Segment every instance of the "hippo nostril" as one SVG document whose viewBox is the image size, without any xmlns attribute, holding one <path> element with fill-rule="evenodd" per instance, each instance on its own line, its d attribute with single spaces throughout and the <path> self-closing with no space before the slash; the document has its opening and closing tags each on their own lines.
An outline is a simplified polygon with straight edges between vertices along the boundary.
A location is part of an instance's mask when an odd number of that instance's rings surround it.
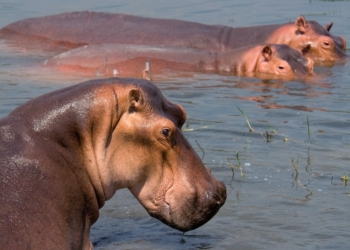
<svg viewBox="0 0 350 250">
<path fill-rule="evenodd" d="M 224 199 L 222 197 L 218 196 L 217 198 L 219 199 L 216 200 L 216 204 L 221 206 L 224 202 Z"/>
<path fill-rule="evenodd" d="M 214 202 L 215 204 L 220 206 L 223 205 L 226 199 L 225 197 L 221 197 L 219 194 L 215 193 L 210 193 L 210 196 L 212 196 L 208 199 L 212 200 L 213 204 Z"/>
</svg>

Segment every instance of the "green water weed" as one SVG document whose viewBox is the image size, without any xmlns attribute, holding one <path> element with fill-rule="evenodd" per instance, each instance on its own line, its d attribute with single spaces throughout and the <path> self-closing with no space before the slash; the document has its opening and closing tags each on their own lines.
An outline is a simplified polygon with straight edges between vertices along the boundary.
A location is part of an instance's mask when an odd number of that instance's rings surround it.
<svg viewBox="0 0 350 250">
<path fill-rule="evenodd" d="M 235 160 L 235 158 L 227 158 L 227 160 L 231 168 L 232 172 L 232 177 L 234 177 L 234 170 L 235 168 L 239 168 L 241 177 L 243 177 L 246 175 L 243 172 L 243 168 L 241 164 L 241 162 L 239 157 L 239 153 L 240 152 L 236 151 L 236 159 L 238 163 L 238 165 L 237 166 L 231 163 L 231 160 Z"/>
<path fill-rule="evenodd" d="M 249 121 L 244 112 L 238 107 L 236 108 L 242 113 L 245 118 L 250 131 L 250 132 L 254 132 L 254 130 L 251 126 Z"/>
<path fill-rule="evenodd" d="M 308 137 L 309 141 L 308 144 L 310 148 L 310 142 L 311 136 L 310 127 L 309 118 L 307 115 L 307 121 L 308 133 Z"/>
<path fill-rule="evenodd" d="M 345 187 L 347 184 L 347 183 L 350 179 L 349 172 L 346 173 L 342 176 L 341 177 L 342 182 L 343 180 Z"/>
<path fill-rule="evenodd" d="M 299 176 L 298 166 L 296 164 L 294 160 L 295 159 L 292 159 L 292 163 L 295 171 L 296 172 L 293 183 L 292 184 L 293 187 L 295 183 L 297 183 L 304 189 L 309 192 L 311 192 L 309 193 L 311 194 L 307 195 L 307 197 L 313 194 L 313 191 L 312 191 L 307 188 L 307 184 L 303 185 L 300 180 L 298 176 Z"/>
</svg>

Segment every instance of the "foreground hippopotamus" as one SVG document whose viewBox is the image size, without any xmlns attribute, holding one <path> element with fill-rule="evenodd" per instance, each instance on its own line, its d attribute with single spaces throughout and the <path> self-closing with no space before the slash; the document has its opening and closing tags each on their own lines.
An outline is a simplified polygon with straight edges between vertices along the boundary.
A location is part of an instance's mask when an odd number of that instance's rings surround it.
<svg viewBox="0 0 350 250">
<path fill-rule="evenodd" d="M 0 121 L 0 244 L 2 249 L 88 249 L 92 247 L 89 238 L 90 227 L 99 217 L 99 209 L 119 189 L 127 187 L 151 215 L 172 227 L 182 231 L 192 230 L 202 225 L 215 215 L 226 199 L 226 190 L 224 184 L 216 180 L 202 162 L 181 132 L 181 128 L 186 118 L 185 111 L 181 107 L 166 100 L 159 91 L 151 82 L 144 80 L 110 78 L 101 80 L 94 80 L 60 90 L 38 97 L 19 107 Z"/>
<path fill-rule="evenodd" d="M 164 47 L 133 45 L 99 44 L 101 45 L 88 45 L 62 53 L 46 61 L 43 65 L 47 68 L 58 70 L 65 73 L 74 73 L 89 76 L 108 76 L 131 77 L 141 77 L 150 80 L 152 75 L 166 74 L 167 71 L 227 74 L 233 74 L 243 76 L 293 78 L 300 78 L 312 74 L 313 70 L 313 61 L 303 56 L 302 53 L 285 45 L 260 45 L 243 47 L 232 51 L 226 52 L 214 53 L 189 49 L 182 49 L 171 47 L 166 48 Z M 311 48 L 308 46 L 302 50 L 306 53 Z"/>
<path fill-rule="evenodd" d="M 329 33 L 332 23 L 324 27 L 314 21 L 307 21 L 301 16 L 293 23 L 237 28 L 218 25 L 208 25 L 185 21 L 149 18 L 128 15 L 86 11 L 84 12 L 72 12 L 49 16 L 27 19 L 10 24 L 0 30 L 0 38 L 8 39 L 23 46 L 27 45 L 42 48 L 60 48 L 65 50 L 91 44 L 109 44 L 158 45 L 199 49 L 213 52 L 226 51 L 249 45 L 266 43 L 279 44 L 286 44 L 299 50 L 310 44 L 311 48 L 310 55 L 316 63 L 325 63 L 334 62 L 345 57 L 346 42 L 344 38 Z"/>
</svg>

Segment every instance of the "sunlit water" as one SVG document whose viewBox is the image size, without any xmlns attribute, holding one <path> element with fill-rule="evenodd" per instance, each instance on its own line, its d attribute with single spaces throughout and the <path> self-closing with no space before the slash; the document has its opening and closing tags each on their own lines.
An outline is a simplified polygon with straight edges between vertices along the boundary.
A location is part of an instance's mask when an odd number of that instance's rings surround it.
<svg viewBox="0 0 350 250">
<path fill-rule="evenodd" d="M 340 178 L 350 171 L 350 63 L 329 68 L 316 68 L 320 76 L 311 83 L 271 81 L 266 82 L 256 79 L 210 75 L 191 75 L 160 80 L 156 83 L 168 99 L 183 105 L 189 116 L 184 128 L 186 136 L 216 177 L 226 183 L 228 194 L 226 204 L 212 220 L 199 229 L 183 234 L 148 216 L 146 212 L 127 190 L 120 190 L 102 209 L 97 223 L 92 227 L 91 236 L 95 249 L 348 249 L 350 245 L 350 187 Z M 213 24 L 244 26 L 279 23 L 292 21 L 300 14 L 323 24 L 334 22 L 332 32 L 345 37 L 350 43 L 350 1 L 282 1 L 278 0 L 258 1 L 177 1 L 172 3 L 164 1 L 91 1 L 52 1 L 45 0 L 22 1 L 0 1 L 0 25 L 3 26 L 11 22 L 25 18 L 78 10 L 88 10 L 127 13 L 152 17 L 173 18 Z M 0 117 L 7 115 L 12 109 L 36 96 L 86 80 L 82 78 L 49 75 L 29 67 L 42 62 L 50 56 L 39 52 L 19 50 L 0 43 Z M 242 177 L 239 168 L 235 168 L 233 173 L 229 164 L 238 165 L 237 155 L 242 166 Z M 245 118 L 238 108 L 243 111 L 255 131 L 250 132 Z M 292 162 L 298 169 L 298 176 Z"/>
</svg>

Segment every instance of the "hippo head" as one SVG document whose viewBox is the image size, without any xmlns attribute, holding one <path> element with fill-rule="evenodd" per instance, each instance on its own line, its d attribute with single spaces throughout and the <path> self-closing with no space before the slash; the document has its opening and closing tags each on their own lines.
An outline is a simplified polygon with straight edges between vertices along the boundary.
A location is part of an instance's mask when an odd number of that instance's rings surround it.
<svg viewBox="0 0 350 250">
<path fill-rule="evenodd" d="M 325 26 L 321 26 L 320 24 L 315 21 L 307 21 L 303 16 L 299 16 L 296 20 L 294 24 L 295 30 L 295 38 L 290 41 L 289 45 L 294 48 L 301 50 L 309 44 L 311 46 L 310 50 L 309 55 L 315 62 L 322 64 L 333 63 L 342 59 L 346 57 L 346 40 L 342 37 L 333 35 L 329 32 L 333 24 L 331 23 Z"/>
<path fill-rule="evenodd" d="M 126 86 L 122 94 L 118 91 L 118 112 L 114 129 L 108 141 L 108 150 L 103 159 L 109 166 L 108 171 L 100 172 L 106 198 L 109 199 L 117 189 L 127 187 L 148 212 L 152 216 L 170 226 L 183 232 L 197 228 L 213 217 L 224 203 L 226 198 L 226 189 L 224 184 L 214 178 L 209 169 L 205 167 L 199 157 L 181 132 L 181 128 L 185 121 L 186 115 L 183 108 L 166 100 L 158 89 L 150 82 L 142 80 L 134 80 L 132 86 Z"/>
<path fill-rule="evenodd" d="M 307 53 L 310 49 L 310 45 L 308 45 L 304 48 L 302 52 L 292 48 L 287 45 L 283 44 L 268 44 L 263 46 L 261 51 L 262 59 L 258 63 L 256 69 L 256 74 L 268 74 L 277 76 L 281 76 L 285 78 L 297 78 L 304 77 L 313 73 L 313 61 L 309 58 L 304 56 L 303 53 Z"/>
</svg>

